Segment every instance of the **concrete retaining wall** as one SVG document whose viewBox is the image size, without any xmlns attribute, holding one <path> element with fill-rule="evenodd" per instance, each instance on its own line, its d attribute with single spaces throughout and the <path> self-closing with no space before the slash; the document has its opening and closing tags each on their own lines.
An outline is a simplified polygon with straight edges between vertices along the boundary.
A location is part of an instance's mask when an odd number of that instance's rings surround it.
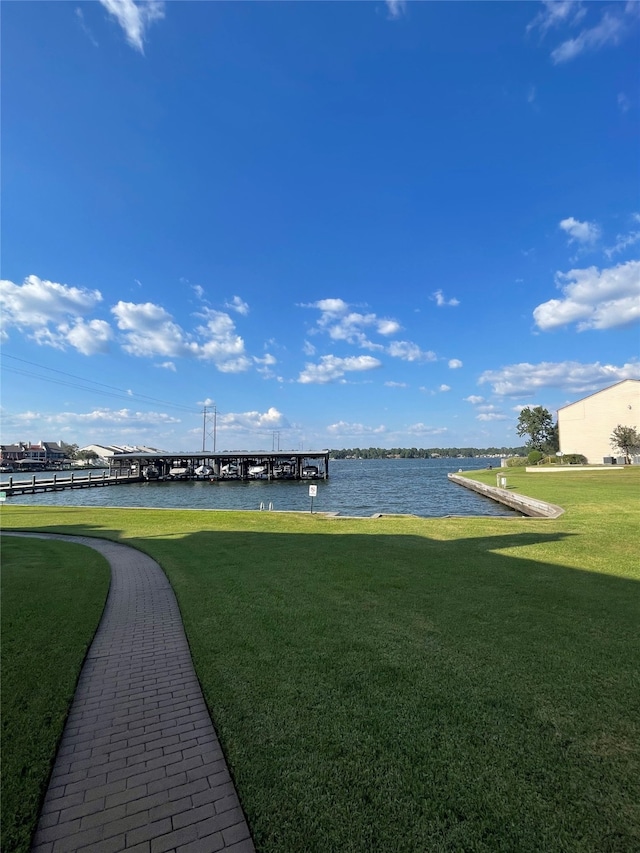
<svg viewBox="0 0 640 853">
<path fill-rule="evenodd" d="M 495 487 L 455 474 L 448 474 L 449 480 L 483 495 L 516 510 L 529 517 L 557 518 L 564 513 L 564 508 L 533 498 L 521 495 L 502 488 Z"/>
</svg>

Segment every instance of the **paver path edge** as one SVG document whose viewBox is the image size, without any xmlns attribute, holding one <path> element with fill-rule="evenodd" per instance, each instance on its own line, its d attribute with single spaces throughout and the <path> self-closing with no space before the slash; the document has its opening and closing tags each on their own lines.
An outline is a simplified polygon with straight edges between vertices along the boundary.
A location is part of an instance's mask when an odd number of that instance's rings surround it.
<svg viewBox="0 0 640 853">
<path fill-rule="evenodd" d="M 131 547 L 106 540 L 51 534 L 11 534 L 63 540 L 93 548 L 105 557 L 111 566 L 111 584 L 101 621 L 84 663 L 60 743 L 32 847 L 33 853 L 116 853 L 123 850 L 139 853 L 254 853 L 254 844 L 195 673 L 177 602 L 165 573 L 153 559 Z"/>
</svg>

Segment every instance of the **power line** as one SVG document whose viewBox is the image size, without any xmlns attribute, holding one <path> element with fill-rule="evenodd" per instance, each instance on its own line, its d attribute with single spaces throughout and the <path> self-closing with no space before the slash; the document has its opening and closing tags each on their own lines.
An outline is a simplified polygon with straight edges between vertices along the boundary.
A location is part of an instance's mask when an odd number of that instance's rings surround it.
<svg viewBox="0 0 640 853">
<path fill-rule="evenodd" d="M 10 355 L 3 354 L 3 359 L 9 358 L 19 362 L 77 380 L 85 384 L 81 385 L 52 377 L 45 376 L 26 370 L 2 365 L 2 369 L 22 375 L 52 383 L 87 391 L 91 393 L 114 397 L 131 401 L 136 399 L 150 403 L 158 404 L 194 414 L 199 410 L 196 409 L 134 392 L 130 393 L 122 389 L 52 368 Z"/>
</svg>

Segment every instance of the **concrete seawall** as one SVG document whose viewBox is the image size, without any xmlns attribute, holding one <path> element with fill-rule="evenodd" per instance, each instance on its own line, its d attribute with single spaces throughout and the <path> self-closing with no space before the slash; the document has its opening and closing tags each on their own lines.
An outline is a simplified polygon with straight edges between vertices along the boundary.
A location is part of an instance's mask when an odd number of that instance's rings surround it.
<svg viewBox="0 0 640 853">
<path fill-rule="evenodd" d="M 456 474 L 448 474 L 449 480 L 518 511 L 527 516 L 534 517 L 555 519 L 562 515 L 565 511 L 560 507 L 540 500 L 515 493 L 503 488 L 494 487 Z"/>
</svg>

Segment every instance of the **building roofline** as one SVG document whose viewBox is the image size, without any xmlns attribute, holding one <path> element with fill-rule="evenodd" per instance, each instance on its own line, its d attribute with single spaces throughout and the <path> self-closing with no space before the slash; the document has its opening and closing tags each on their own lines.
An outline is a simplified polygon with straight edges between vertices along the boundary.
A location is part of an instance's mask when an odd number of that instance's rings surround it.
<svg viewBox="0 0 640 853">
<path fill-rule="evenodd" d="M 590 398 L 605 391 L 607 391 L 618 386 L 619 385 L 627 382 L 631 382 L 640 384 L 640 379 L 626 378 L 615 383 L 585 396 L 563 406 L 558 408 L 558 413 L 564 409 L 574 405 Z"/>
</svg>

